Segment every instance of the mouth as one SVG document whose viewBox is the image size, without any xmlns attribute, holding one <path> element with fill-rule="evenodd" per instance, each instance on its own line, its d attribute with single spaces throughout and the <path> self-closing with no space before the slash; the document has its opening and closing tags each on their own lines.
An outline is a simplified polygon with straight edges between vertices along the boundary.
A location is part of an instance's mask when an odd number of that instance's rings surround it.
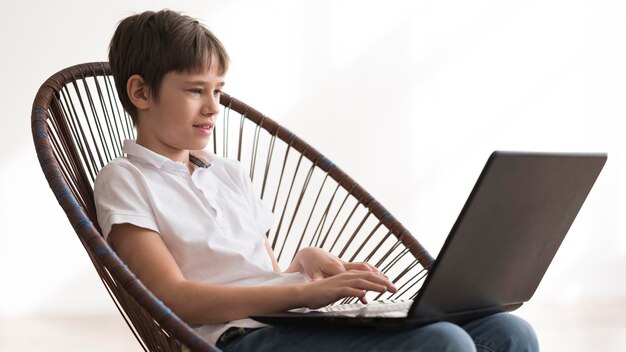
<svg viewBox="0 0 626 352">
<path fill-rule="evenodd" d="M 201 130 L 202 131 L 206 133 L 210 133 L 214 126 L 213 124 L 194 124 L 193 127 Z"/>
</svg>

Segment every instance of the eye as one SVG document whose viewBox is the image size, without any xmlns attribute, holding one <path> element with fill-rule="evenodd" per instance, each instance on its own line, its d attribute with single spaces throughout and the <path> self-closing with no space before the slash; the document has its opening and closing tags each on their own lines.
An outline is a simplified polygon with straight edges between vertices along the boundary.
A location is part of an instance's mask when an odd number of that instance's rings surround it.
<svg viewBox="0 0 626 352">
<path fill-rule="evenodd" d="M 216 90 L 213 92 L 214 96 L 218 96 L 223 92 L 220 90 Z"/>
<path fill-rule="evenodd" d="M 203 90 L 198 88 L 193 88 L 188 91 L 194 94 L 202 94 L 203 92 Z"/>
</svg>

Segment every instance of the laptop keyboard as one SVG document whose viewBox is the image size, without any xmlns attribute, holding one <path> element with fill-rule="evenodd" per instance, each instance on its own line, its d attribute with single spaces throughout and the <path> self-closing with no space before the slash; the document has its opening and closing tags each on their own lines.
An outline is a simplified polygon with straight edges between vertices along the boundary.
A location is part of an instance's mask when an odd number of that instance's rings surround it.
<svg viewBox="0 0 626 352">
<path fill-rule="evenodd" d="M 358 303 L 329 306 L 316 310 L 316 311 L 320 312 L 353 316 L 364 317 L 406 317 L 413 300 L 380 300 L 378 301 L 374 301 L 367 304 Z"/>
</svg>

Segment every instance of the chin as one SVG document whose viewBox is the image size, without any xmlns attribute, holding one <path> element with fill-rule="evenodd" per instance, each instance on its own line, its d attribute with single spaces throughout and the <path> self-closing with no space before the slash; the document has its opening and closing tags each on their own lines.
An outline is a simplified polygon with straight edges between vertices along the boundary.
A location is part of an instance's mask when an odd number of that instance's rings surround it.
<svg viewBox="0 0 626 352">
<path fill-rule="evenodd" d="M 194 143 L 193 145 L 189 146 L 188 150 L 202 150 L 206 148 L 208 144 L 208 141 L 200 143 Z"/>
</svg>

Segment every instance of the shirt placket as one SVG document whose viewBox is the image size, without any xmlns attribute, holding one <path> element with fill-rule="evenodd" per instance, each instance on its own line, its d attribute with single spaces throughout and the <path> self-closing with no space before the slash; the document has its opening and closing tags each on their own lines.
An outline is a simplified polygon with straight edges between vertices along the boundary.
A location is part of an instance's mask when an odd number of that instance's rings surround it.
<svg viewBox="0 0 626 352">
<path fill-rule="evenodd" d="M 199 173 L 206 171 L 201 169 L 199 170 L 195 170 L 193 174 L 191 175 L 188 174 L 191 187 L 200 200 L 207 210 L 209 214 L 213 216 L 219 227 L 226 227 L 226 223 L 223 216 L 222 212 L 216 200 L 207 193 L 207 192 L 197 185 Z"/>
</svg>

